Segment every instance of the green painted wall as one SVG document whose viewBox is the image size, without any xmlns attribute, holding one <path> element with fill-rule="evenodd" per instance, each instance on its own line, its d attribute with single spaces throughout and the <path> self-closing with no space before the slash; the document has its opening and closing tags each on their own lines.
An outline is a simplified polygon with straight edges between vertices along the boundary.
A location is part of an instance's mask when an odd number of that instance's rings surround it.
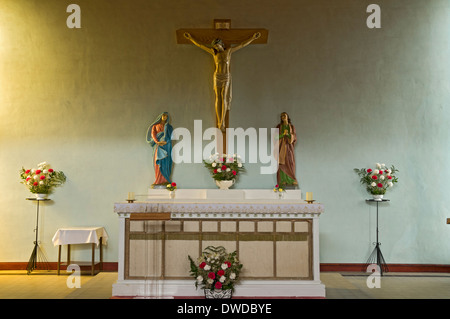
<svg viewBox="0 0 450 319">
<path fill-rule="evenodd" d="M 129 191 L 144 195 L 154 178 L 151 160 L 151 149 L 144 139 L 148 126 L 161 111 L 171 112 L 173 126 L 193 129 L 194 119 L 202 120 L 204 129 L 213 126 L 212 58 L 192 45 L 176 45 L 175 30 L 182 28 L 210 28 L 214 18 L 230 18 L 234 28 L 265 28 L 269 30 L 268 44 L 250 46 L 232 56 L 233 100 L 230 122 L 232 127 L 270 128 L 276 125 L 281 111 L 289 112 L 298 134 L 296 153 L 298 178 L 303 191 L 313 192 L 315 199 L 324 204 L 326 210 L 320 219 L 321 263 L 364 263 L 369 256 L 375 236 L 375 207 L 364 202 L 368 197 L 353 170 L 382 162 L 400 169 L 398 185 L 386 196 L 392 200 L 380 208 L 380 238 L 385 259 L 391 263 L 447 264 L 450 259 L 450 226 L 444 223 L 450 215 L 446 194 L 450 192 L 449 110 L 450 94 L 450 3 L 446 0 L 340 1 L 213 1 L 75 0 L 0 0 L 0 262 L 25 262 L 29 259 L 34 239 L 35 205 L 24 199 L 30 195 L 19 181 L 19 169 L 46 161 L 67 174 L 68 182 L 52 196 L 53 202 L 41 208 L 40 239 L 50 261 L 56 261 L 58 251 L 50 242 L 57 228 L 65 226 L 104 225 L 110 236 L 104 261 L 117 261 L 118 219 L 113 210 L 113 203 L 124 200 Z M 202 164 L 176 165 L 173 178 L 182 188 L 215 188 Z M 239 183 L 238 188 L 272 188 L 275 176 L 259 175 L 259 164 L 249 164 Z M 67 7 L 71 2 L 81 6 L 81 29 L 66 28 Z M 381 6 L 381 30 L 366 27 L 367 7 L 372 2 Z M 89 251 L 80 250 L 79 254 L 89 255 Z"/>
</svg>

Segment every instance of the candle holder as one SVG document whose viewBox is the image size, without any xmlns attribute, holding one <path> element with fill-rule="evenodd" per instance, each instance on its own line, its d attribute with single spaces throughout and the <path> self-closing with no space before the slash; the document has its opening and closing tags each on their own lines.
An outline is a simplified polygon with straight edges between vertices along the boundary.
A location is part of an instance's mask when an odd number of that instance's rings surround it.
<svg viewBox="0 0 450 319">
<path fill-rule="evenodd" d="M 304 200 L 309 204 L 311 204 L 316 200 L 311 200 L 307 199 L 308 200 Z"/>
<path fill-rule="evenodd" d="M 134 199 L 127 199 L 128 204 L 129 203 L 132 203 L 136 200 Z"/>
</svg>

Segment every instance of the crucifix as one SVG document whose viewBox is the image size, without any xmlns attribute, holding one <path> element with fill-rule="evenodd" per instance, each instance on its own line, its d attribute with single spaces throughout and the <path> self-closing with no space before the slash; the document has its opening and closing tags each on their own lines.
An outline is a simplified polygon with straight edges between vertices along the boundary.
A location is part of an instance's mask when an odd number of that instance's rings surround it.
<svg viewBox="0 0 450 319">
<path fill-rule="evenodd" d="M 232 53 L 251 44 L 256 44 L 267 43 L 268 31 L 264 29 L 231 29 L 231 20 L 227 19 L 214 19 L 214 29 L 181 29 L 177 30 L 177 44 L 193 44 L 212 55 L 215 63 L 215 69 L 213 79 L 215 98 L 216 125 L 222 132 L 223 139 L 222 143 L 223 153 L 226 153 L 226 128 L 229 127 L 229 114 L 231 103 L 231 57 Z"/>
</svg>

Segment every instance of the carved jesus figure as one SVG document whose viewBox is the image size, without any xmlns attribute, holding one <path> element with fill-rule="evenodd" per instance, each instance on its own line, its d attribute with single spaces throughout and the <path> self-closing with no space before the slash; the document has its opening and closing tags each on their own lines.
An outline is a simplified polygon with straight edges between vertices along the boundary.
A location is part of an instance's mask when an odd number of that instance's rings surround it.
<svg viewBox="0 0 450 319">
<path fill-rule="evenodd" d="M 184 37 L 192 42 L 193 44 L 209 53 L 213 56 L 216 69 L 215 70 L 213 79 L 215 95 L 215 106 L 217 123 L 217 127 L 223 131 L 225 131 L 225 117 L 231 105 L 231 75 L 230 66 L 232 53 L 248 45 L 262 35 L 258 32 L 254 33 L 252 37 L 235 46 L 226 47 L 222 40 L 218 38 L 213 41 L 210 46 L 207 46 L 194 39 L 188 32 L 184 33 Z"/>
</svg>

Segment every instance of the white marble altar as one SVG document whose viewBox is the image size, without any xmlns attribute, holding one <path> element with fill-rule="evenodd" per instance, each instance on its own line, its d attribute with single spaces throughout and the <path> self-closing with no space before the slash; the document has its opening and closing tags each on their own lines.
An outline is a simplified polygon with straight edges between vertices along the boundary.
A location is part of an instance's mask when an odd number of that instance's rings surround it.
<svg viewBox="0 0 450 319">
<path fill-rule="evenodd" d="M 325 297 L 325 286 L 320 282 L 319 255 L 319 217 L 323 210 L 323 204 L 309 204 L 301 200 L 301 190 L 287 190 L 282 200 L 271 190 L 250 190 L 178 189 L 174 199 L 169 198 L 168 190 L 150 190 L 147 200 L 130 203 L 115 203 L 114 210 L 119 215 L 119 258 L 118 281 L 113 286 L 113 296 L 168 297 L 182 296 L 189 297 L 202 296 L 204 291 L 195 289 L 193 278 L 189 277 L 188 254 L 195 259 L 207 245 L 222 245 L 230 251 L 236 250 L 244 266 L 240 281 L 233 296 L 250 297 Z"/>
</svg>

